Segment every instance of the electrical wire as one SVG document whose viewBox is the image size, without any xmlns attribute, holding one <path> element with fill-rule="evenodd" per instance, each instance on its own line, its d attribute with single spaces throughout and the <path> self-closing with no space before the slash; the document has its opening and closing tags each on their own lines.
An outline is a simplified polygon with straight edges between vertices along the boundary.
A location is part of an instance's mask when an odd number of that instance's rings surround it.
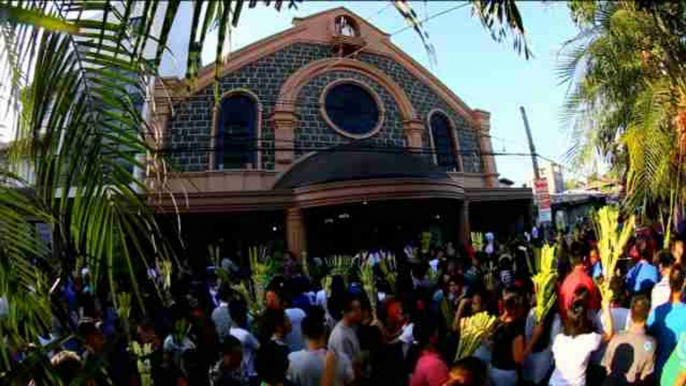
<svg viewBox="0 0 686 386">
<path fill-rule="evenodd" d="M 376 153 L 403 154 L 409 152 L 413 154 L 460 155 L 465 156 L 518 156 L 529 157 L 530 153 L 496 152 L 490 152 L 486 153 L 475 150 L 473 151 L 453 151 L 449 152 L 437 151 L 429 148 L 415 149 L 403 148 L 386 146 L 366 147 L 354 147 L 348 148 L 337 146 L 331 147 L 332 143 L 328 143 L 329 147 L 319 146 L 293 146 L 289 147 L 285 146 L 281 147 L 273 146 L 257 146 L 251 145 L 247 146 L 235 145 L 224 146 L 230 148 L 237 147 L 242 151 L 247 153 L 257 151 L 268 151 L 272 152 L 295 151 L 308 152 L 312 151 L 334 153 Z M 223 151 L 221 146 L 212 147 L 210 146 L 202 146 L 182 147 L 178 146 L 155 149 L 152 151 L 159 154 L 186 154 L 209 153 L 218 153 Z M 344 145 L 347 143 L 342 143 L 338 145 Z M 122 151 L 119 153 L 124 153 L 127 151 Z"/>
<path fill-rule="evenodd" d="M 364 19 L 368 22 L 366 23 L 371 23 L 372 19 L 373 19 L 381 14 L 390 8 L 393 4 L 394 3 L 388 2 L 385 7 L 382 8 L 372 15 L 368 17 L 367 17 Z"/>
<path fill-rule="evenodd" d="M 500 142 L 512 145 L 520 146 L 524 147 L 528 147 L 528 145 L 522 144 L 511 140 L 496 136 L 490 135 L 490 138 Z M 534 155 L 557 166 L 567 169 L 569 168 L 567 168 L 557 161 L 549 157 L 541 155 L 540 153 L 536 152 Z M 529 156 L 531 156 L 531 153 L 529 153 Z"/>
<path fill-rule="evenodd" d="M 325 106 L 328 109 L 334 109 L 338 108 L 334 105 L 328 105 L 317 102 L 298 102 L 294 100 L 283 100 L 273 99 L 271 100 L 266 99 L 260 100 L 260 104 L 263 108 L 266 106 L 272 108 L 277 105 L 284 106 L 293 106 L 296 110 L 297 114 L 297 109 L 308 108 L 320 109 Z M 468 125 L 464 125 L 459 128 L 459 130 L 468 131 L 474 133 L 478 133 L 480 131 Z M 202 114 L 186 113 L 177 108 L 177 115 L 187 115 L 191 116 L 196 115 L 200 115 Z M 206 101 L 207 97 L 202 97 L 198 96 L 199 99 L 202 98 L 202 101 Z"/>
<path fill-rule="evenodd" d="M 419 21 L 420 24 L 449 13 L 461 8 L 462 8 L 467 6 L 471 4 L 469 2 L 465 2 L 458 5 L 437 13 L 429 16 Z M 414 25 L 409 25 L 402 28 L 390 34 L 390 36 L 394 36 L 409 29 L 414 28 Z"/>
</svg>

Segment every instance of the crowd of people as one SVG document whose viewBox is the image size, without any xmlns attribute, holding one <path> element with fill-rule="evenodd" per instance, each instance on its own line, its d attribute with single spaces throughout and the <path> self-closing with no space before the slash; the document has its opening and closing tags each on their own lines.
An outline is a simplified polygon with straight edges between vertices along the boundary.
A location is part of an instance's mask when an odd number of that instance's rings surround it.
<svg viewBox="0 0 686 386">
<path fill-rule="evenodd" d="M 232 283 L 251 277 L 249 271 L 229 260 L 214 269 L 223 271 L 195 274 L 186 265 L 173 285 L 173 302 L 161 302 L 154 295 L 148 299 L 147 314 L 134 323 L 119 316 L 110 299 L 89 293 L 88 271 L 78 273 L 64 286 L 62 294 L 80 337 L 60 343 L 48 353 L 59 377 L 67 383 L 80 377 L 94 384 L 137 385 L 292 385 L 296 386 L 381 385 L 437 386 L 450 385 L 577 385 L 686 385 L 686 304 L 684 298 L 683 242 L 678 239 L 663 249 L 653 238 L 643 236 L 631 239 L 617 272 L 603 272 L 593 232 L 588 231 L 571 238 L 559 238 L 557 302 L 540 322 L 535 316 L 535 299 L 530 260 L 543 241 L 528 237 L 498 244 L 492 234 L 487 236 L 485 245 L 457 250 L 451 246 L 432 246 L 423 253 L 406 253 L 412 246 L 398 251 L 391 278 L 383 273 L 373 252 L 368 253 L 376 280 L 375 293 L 368 293 L 359 272 L 354 266 L 345 274 L 332 275 L 324 259 L 311 259 L 309 265 L 322 269 L 305 269 L 289 254 L 280 272 L 272 277 L 264 292 L 263 309 L 255 310 Z M 471 355 L 456 359 L 462 319 L 483 312 L 497 316 L 496 328 Z M 38 338 L 42 344 L 58 341 L 63 329 L 56 319 L 52 334 Z M 613 298 L 602 298 L 597 282 L 600 277 L 609 278 Z M 12 352 L 12 360 L 21 361 L 28 353 L 17 347 Z"/>
</svg>

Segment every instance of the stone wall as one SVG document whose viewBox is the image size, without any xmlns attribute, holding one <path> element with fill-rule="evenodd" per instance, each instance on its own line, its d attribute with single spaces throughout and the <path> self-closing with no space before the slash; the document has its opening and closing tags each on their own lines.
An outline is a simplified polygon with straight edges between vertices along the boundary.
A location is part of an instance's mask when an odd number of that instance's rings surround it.
<svg viewBox="0 0 686 386">
<path fill-rule="evenodd" d="M 257 95 L 262 106 L 262 131 L 259 146 L 262 157 L 262 168 L 273 171 L 275 162 L 274 153 L 274 125 L 266 119 L 272 114 L 282 83 L 299 68 L 315 60 L 331 56 L 329 47 L 321 45 L 303 44 L 295 44 L 250 64 L 220 79 L 221 93 L 238 88 L 248 89 Z M 190 100 L 179 103 L 174 106 L 176 115 L 169 127 L 166 145 L 171 151 L 171 161 L 182 171 L 208 171 L 211 153 L 210 144 L 212 129 L 212 115 L 214 104 L 214 84 L 194 94 Z"/>
<path fill-rule="evenodd" d="M 385 108 L 385 117 L 382 128 L 374 135 L 362 141 L 373 146 L 387 146 L 406 147 L 406 138 L 403 131 L 399 107 L 389 92 L 374 80 L 357 72 L 340 70 L 323 73 L 313 78 L 303 87 L 298 96 L 297 101 L 296 111 L 300 118 L 299 125 L 294 134 L 295 157 L 297 158 L 317 148 L 325 148 L 333 145 L 347 143 L 353 140 L 340 134 L 331 128 L 321 117 L 319 101 L 324 88 L 333 81 L 340 79 L 355 79 L 368 85 L 378 94 Z"/>
<path fill-rule="evenodd" d="M 239 88 L 248 89 L 258 96 L 262 107 L 262 131 L 258 148 L 261 153 L 262 169 L 274 170 L 274 125 L 267 119 L 273 111 L 281 86 L 291 74 L 312 61 L 333 56 L 329 46 L 314 44 L 297 43 L 256 61 L 220 79 L 221 93 Z M 381 146 L 405 146 L 406 139 L 402 131 L 401 119 L 397 105 L 388 91 L 372 80 L 362 75 L 348 71 L 333 71 L 317 76 L 304 87 L 297 99 L 297 110 L 300 116 L 299 127 L 295 132 L 295 157 L 306 154 L 311 148 L 332 146 L 350 141 L 329 127 L 319 113 L 319 99 L 322 89 L 328 82 L 342 78 L 353 78 L 366 82 L 379 94 L 386 110 L 386 117 L 383 128 L 374 136 L 366 140 Z M 207 171 L 212 151 L 210 147 L 214 100 L 213 85 L 211 85 L 193 95 L 190 99 L 174 104 L 175 115 L 168 128 L 165 139 L 171 162 L 181 171 Z M 466 172 L 481 172 L 482 168 L 479 151 L 477 134 L 462 117 L 449 109 L 447 104 L 430 89 L 401 66 L 389 58 L 370 54 L 362 54 L 359 59 L 379 68 L 389 75 L 405 90 L 421 119 L 425 121 L 430 109 L 439 108 L 447 112 L 456 124 L 464 164 Z M 429 146 L 428 130 L 423 139 L 425 146 Z"/>
<path fill-rule="evenodd" d="M 370 54 L 361 54 L 360 60 L 381 69 L 403 88 L 420 118 L 426 124 L 429 112 L 435 108 L 445 111 L 455 124 L 464 166 L 466 172 L 483 172 L 477 131 L 469 125 L 466 120 L 456 112 L 450 109 L 448 105 L 426 85 L 419 80 L 401 65 L 389 58 L 382 56 Z M 428 129 L 423 136 L 423 143 L 427 146 L 431 146 Z"/>
</svg>

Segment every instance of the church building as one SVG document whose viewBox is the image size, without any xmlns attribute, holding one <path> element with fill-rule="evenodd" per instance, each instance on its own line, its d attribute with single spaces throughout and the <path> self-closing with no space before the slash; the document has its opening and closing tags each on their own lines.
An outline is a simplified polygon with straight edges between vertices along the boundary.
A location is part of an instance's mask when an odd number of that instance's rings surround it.
<svg viewBox="0 0 686 386">
<path fill-rule="evenodd" d="M 180 212 L 184 234 L 198 253 L 206 253 L 206 244 L 218 240 L 242 247 L 278 239 L 297 256 L 306 251 L 313 256 L 354 252 L 361 248 L 379 247 L 404 242 L 427 230 L 438 233 L 442 240 L 464 245 L 471 231 L 518 232 L 531 225 L 532 190 L 500 186 L 491 142 L 489 112 L 470 107 L 425 68 L 391 42 L 390 36 L 346 9 L 338 8 L 294 20 L 291 28 L 236 51 L 224 63 L 220 76 L 221 101 L 215 104 L 214 63 L 201 70 L 190 91 L 183 79 L 166 78 L 156 84 L 153 126 L 174 170 L 169 183 L 175 198 L 161 194 L 152 202 L 163 212 Z"/>
</svg>

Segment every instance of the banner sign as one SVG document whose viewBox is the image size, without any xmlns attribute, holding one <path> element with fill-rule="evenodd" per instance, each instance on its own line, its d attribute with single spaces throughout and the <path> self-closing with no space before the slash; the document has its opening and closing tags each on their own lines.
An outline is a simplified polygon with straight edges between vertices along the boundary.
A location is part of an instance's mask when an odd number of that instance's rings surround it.
<svg viewBox="0 0 686 386">
<path fill-rule="evenodd" d="M 540 178 L 535 181 L 535 192 L 538 206 L 539 218 L 539 223 L 552 222 L 551 199 L 548 188 L 547 178 Z"/>
</svg>

